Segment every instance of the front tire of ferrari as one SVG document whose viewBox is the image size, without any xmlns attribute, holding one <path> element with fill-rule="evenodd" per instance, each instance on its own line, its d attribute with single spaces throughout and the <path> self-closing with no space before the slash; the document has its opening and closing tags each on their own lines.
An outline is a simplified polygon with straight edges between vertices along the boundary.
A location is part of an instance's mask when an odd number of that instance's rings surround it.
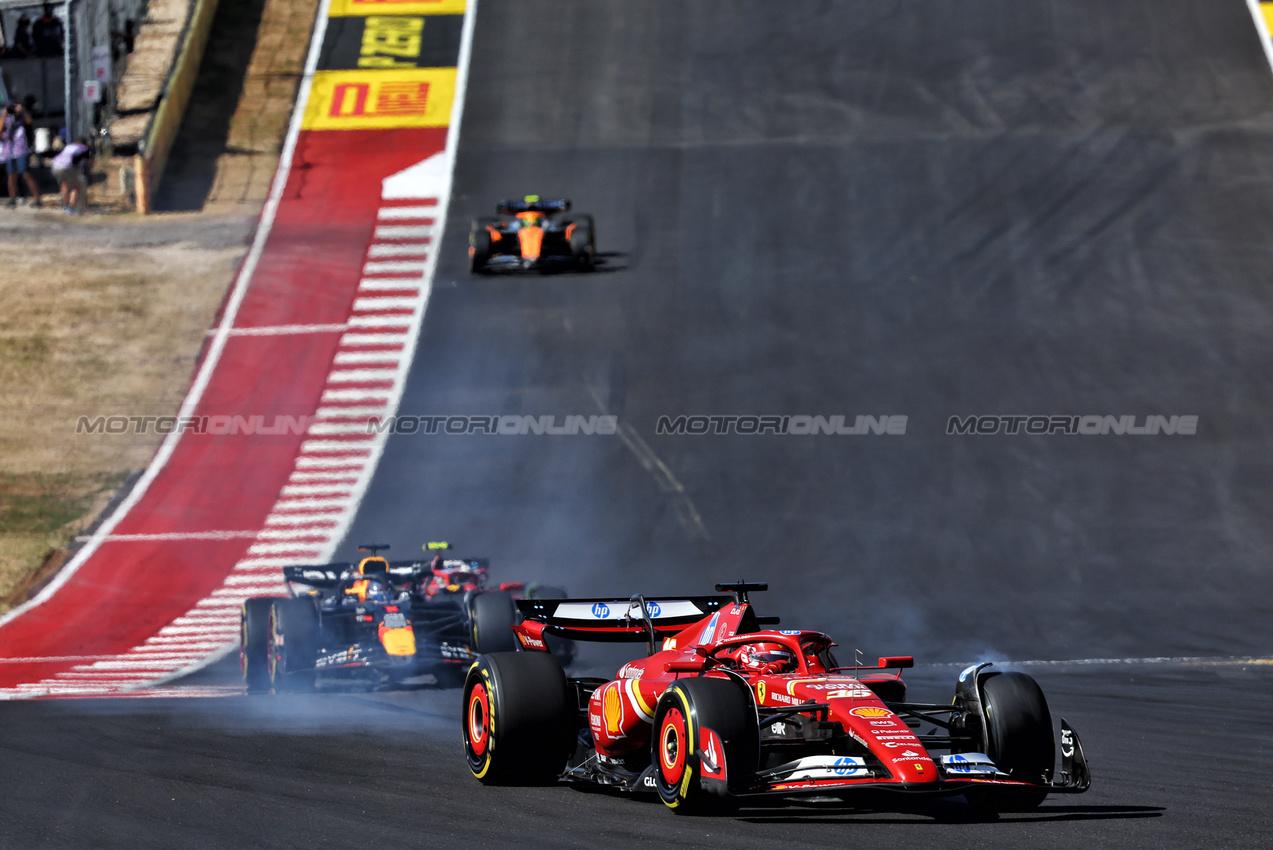
<svg viewBox="0 0 1273 850">
<path fill-rule="evenodd" d="M 307 598 L 272 599 L 269 622 L 269 679 L 273 692 L 313 690 L 315 682 L 315 660 L 319 627 L 317 611 L 313 602 Z"/>
<path fill-rule="evenodd" d="M 987 728 L 986 753 L 1000 770 L 1011 775 L 1013 779 L 1039 783 L 1046 787 L 1029 790 L 978 788 L 965 793 L 966 798 L 979 809 L 996 812 L 1021 812 L 1033 810 L 1046 798 L 1055 760 L 1055 742 L 1051 715 L 1043 692 L 1033 678 L 1023 673 L 991 673 L 983 681 L 982 699 Z"/>
<path fill-rule="evenodd" d="M 740 685 L 730 680 L 706 678 L 679 679 L 665 691 L 656 709 L 651 756 L 658 795 L 664 804 L 678 814 L 716 814 L 730 811 L 735 802 L 727 793 L 756 771 L 759 757 L 759 735 L 755 710 L 748 695 Z M 724 751 L 721 755 L 728 780 L 728 789 L 718 782 L 711 788 L 703 782 L 703 761 L 698 754 L 703 749 L 705 728 L 711 729 L 720 739 Z"/>
<path fill-rule="evenodd" d="M 471 617 L 471 629 L 474 652 L 480 655 L 496 652 L 511 652 L 517 649 L 517 642 L 512 627 L 517 623 L 517 610 L 510 594 L 504 591 L 488 591 L 474 596 L 472 600 Z"/>
<path fill-rule="evenodd" d="M 463 687 L 463 736 L 467 763 L 474 776 L 486 785 L 536 785 L 553 784 L 564 768 L 573 746 L 577 723 L 576 701 L 558 661 L 546 652 L 507 652 L 482 655 L 470 668 Z"/>
<path fill-rule="evenodd" d="M 269 660 L 270 628 L 270 614 L 274 599 L 265 597 L 245 599 L 241 609 L 240 652 L 240 667 L 248 694 L 268 693 L 270 687 Z"/>
</svg>

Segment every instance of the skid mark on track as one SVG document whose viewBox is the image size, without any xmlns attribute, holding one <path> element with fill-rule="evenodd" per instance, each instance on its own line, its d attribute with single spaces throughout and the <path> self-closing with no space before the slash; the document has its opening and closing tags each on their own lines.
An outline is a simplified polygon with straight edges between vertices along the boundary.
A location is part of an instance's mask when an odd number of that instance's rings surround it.
<svg viewBox="0 0 1273 850">
<path fill-rule="evenodd" d="M 683 486 L 663 461 L 644 440 L 636 430 L 620 419 L 617 426 L 617 434 L 623 443 L 636 457 L 643 467 L 655 480 L 661 492 L 669 495 L 679 522 L 693 540 L 704 543 L 711 539 L 700 514 Z M 610 414 L 596 387 L 589 383 L 588 391 L 603 414 Z"/>
</svg>

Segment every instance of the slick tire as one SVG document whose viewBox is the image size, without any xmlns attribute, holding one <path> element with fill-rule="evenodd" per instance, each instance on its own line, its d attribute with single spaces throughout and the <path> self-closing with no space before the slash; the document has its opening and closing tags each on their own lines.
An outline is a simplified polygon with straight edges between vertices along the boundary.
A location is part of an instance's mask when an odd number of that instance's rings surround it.
<svg viewBox="0 0 1273 850">
<path fill-rule="evenodd" d="M 466 758 L 472 774 L 486 785 L 542 785 L 555 783 L 574 747 L 578 723 L 576 700 L 559 663 L 551 654 L 540 652 L 501 652 L 481 656 L 471 667 L 464 682 L 462 726 Z"/>
<path fill-rule="evenodd" d="M 569 667 L 573 662 L 577 654 L 577 644 L 571 639 L 551 636 L 545 636 L 545 640 L 549 650 L 559 660 L 563 667 Z M 526 598 L 531 599 L 567 599 L 569 594 L 563 589 L 558 587 L 534 584 L 527 589 Z"/>
<path fill-rule="evenodd" d="M 658 703 L 653 728 L 651 756 L 658 795 L 664 804 L 678 814 L 692 815 L 725 813 L 735 807 L 725 788 L 704 786 L 700 752 L 703 744 L 703 728 L 710 728 L 720 737 L 729 788 L 736 788 L 756 771 L 759 759 L 759 733 L 756 713 L 748 693 L 732 679 L 686 678 L 677 681 L 666 690 Z"/>
<path fill-rule="evenodd" d="M 269 676 L 271 689 L 275 692 L 312 690 L 315 683 L 315 662 L 319 627 L 318 612 L 313 602 L 307 598 L 272 599 L 269 623 Z"/>
<path fill-rule="evenodd" d="M 492 253 L 492 241 L 490 232 L 486 229 L 486 225 L 499 221 L 494 219 L 474 219 L 471 225 L 469 255 L 469 270 L 471 274 L 483 274 L 486 270 L 487 263 Z"/>
<path fill-rule="evenodd" d="M 274 598 L 251 598 L 245 600 L 241 608 L 240 648 L 239 652 L 240 666 L 247 693 L 252 694 L 267 693 L 270 689 L 269 658 L 270 626 L 270 614 Z"/>
<path fill-rule="evenodd" d="M 1025 673 L 989 673 L 982 682 L 982 697 L 988 736 L 986 753 L 1000 770 L 1019 780 L 1047 784 L 1050 780 L 1055 760 L 1055 742 L 1051 716 L 1045 697 L 1035 680 Z M 1020 812 L 1035 809 L 1046 797 L 1049 791 L 1045 787 L 1028 790 L 980 788 L 965 793 L 970 803 L 982 810 L 997 812 Z"/>
<path fill-rule="evenodd" d="M 572 257 L 579 268 L 586 270 L 593 270 L 595 263 L 595 255 L 596 251 L 594 222 L 592 215 L 581 215 L 574 218 L 573 222 L 575 227 L 571 234 L 569 242 Z"/>
<path fill-rule="evenodd" d="M 517 642 L 512 627 L 517 621 L 517 609 L 510 595 L 503 591 L 491 591 L 475 595 L 472 600 L 471 616 L 472 650 L 479 655 L 495 652 L 511 652 L 517 649 Z"/>
</svg>

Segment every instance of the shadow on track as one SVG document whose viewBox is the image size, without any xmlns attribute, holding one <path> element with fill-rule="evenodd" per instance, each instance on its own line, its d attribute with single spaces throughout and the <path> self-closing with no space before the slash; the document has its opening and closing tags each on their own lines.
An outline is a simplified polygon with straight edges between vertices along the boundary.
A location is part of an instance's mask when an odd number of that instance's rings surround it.
<svg viewBox="0 0 1273 850">
<path fill-rule="evenodd" d="M 806 808 L 785 810 L 764 815 L 739 814 L 735 820 L 752 823 L 803 824 L 896 824 L 921 825 L 925 822 L 906 815 L 930 818 L 927 822 L 933 825 L 965 824 L 1022 823 L 1142 819 L 1162 817 L 1167 808 L 1158 806 L 1087 806 L 1079 805 L 1047 806 L 1028 813 L 1016 813 L 1005 816 L 979 811 L 961 803 L 930 803 L 916 805 L 881 808 L 844 805 L 829 805 L 813 811 Z"/>
</svg>

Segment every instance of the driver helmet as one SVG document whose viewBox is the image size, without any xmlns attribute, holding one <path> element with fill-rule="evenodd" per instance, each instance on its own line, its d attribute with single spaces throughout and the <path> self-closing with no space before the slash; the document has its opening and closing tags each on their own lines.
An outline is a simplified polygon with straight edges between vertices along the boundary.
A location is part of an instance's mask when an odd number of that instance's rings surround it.
<svg viewBox="0 0 1273 850">
<path fill-rule="evenodd" d="M 745 645 L 739 653 L 738 660 L 740 666 L 749 671 L 769 674 L 791 672 L 796 668 L 794 653 L 784 645 L 774 642 L 759 642 Z"/>
<path fill-rule="evenodd" d="M 384 582 L 374 579 L 368 579 L 364 594 L 364 601 L 379 603 L 387 603 L 389 600 L 389 589 Z"/>
</svg>

